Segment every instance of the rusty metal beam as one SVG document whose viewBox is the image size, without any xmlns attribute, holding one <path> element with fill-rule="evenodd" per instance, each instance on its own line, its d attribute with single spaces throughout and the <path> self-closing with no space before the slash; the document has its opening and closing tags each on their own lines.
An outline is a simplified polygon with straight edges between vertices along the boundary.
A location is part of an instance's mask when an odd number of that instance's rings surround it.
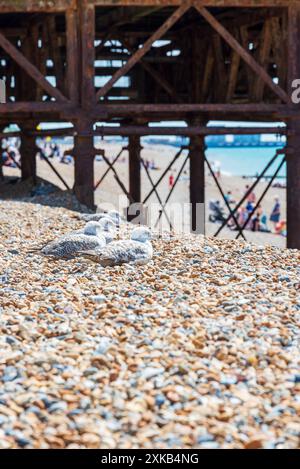
<svg viewBox="0 0 300 469">
<path fill-rule="evenodd" d="M 160 176 L 158 180 L 156 182 L 152 187 L 152 188 L 145 198 L 144 197 L 143 203 L 144 205 L 151 196 L 156 190 L 161 181 L 163 180 L 166 175 L 173 165 L 175 163 L 182 153 L 184 149 L 182 146 L 175 155 L 172 160 L 168 165 L 167 167 Z"/>
<path fill-rule="evenodd" d="M 128 140 L 129 179 L 129 192 L 132 199 L 135 203 L 141 202 L 141 171 L 140 162 L 141 158 L 140 155 L 142 148 L 139 136 L 131 135 Z"/>
<path fill-rule="evenodd" d="M 291 0 L 203 0 L 202 4 L 208 7 L 257 7 L 255 8 L 264 7 L 285 7 L 290 4 Z M 159 1 L 160 7 L 175 6 L 182 5 L 182 0 L 88 0 L 88 3 L 98 6 L 157 6 Z M 294 0 L 296 3 L 300 0 Z"/>
<path fill-rule="evenodd" d="M 282 149 L 278 149 L 275 154 L 270 160 L 256 179 L 243 196 L 241 200 L 236 204 L 232 211 L 228 216 L 222 223 L 214 235 L 214 237 L 217 237 L 222 230 L 228 223 L 231 219 L 233 215 L 237 213 L 238 210 L 242 205 L 248 198 L 251 192 L 253 192 L 256 187 L 258 184 L 266 174 L 269 169 L 276 160 L 280 154 L 282 154 L 286 152 Z"/>
<path fill-rule="evenodd" d="M 197 10 L 207 21 L 219 34 L 241 57 L 247 64 L 266 84 L 284 103 L 289 103 L 290 101 L 288 94 L 278 85 L 274 83 L 272 79 L 266 71 L 251 55 L 248 51 L 244 49 L 241 45 L 231 34 L 207 9 L 195 3 L 194 5 Z"/>
<path fill-rule="evenodd" d="M 11 102 L 0 105 L 0 115 L 2 114 L 4 115 L 20 113 L 57 113 L 71 109 L 71 103 L 65 103 L 49 101 L 45 102 L 19 101 L 17 102 Z"/>
<path fill-rule="evenodd" d="M 38 149 L 36 145 L 35 137 L 27 133 L 28 131 L 33 129 L 36 125 L 36 122 L 32 122 L 28 121 L 20 126 L 22 130 L 21 137 L 21 145 L 20 149 L 21 159 L 21 174 L 22 180 L 31 180 L 34 185 L 36 182 L 36 156 Z"/>
<path fill-rule="evenodd" d="M 287 139 L 287 146 L 288 150 L 287 159 L 287 247 L 294 248 L 300 249 L 300 149 L 300 121 L 292 119 L 288 121 L 289 133 Z M 293 90 L 292 84 L 294 79 L 300 79 L 300 6 L 293 5 L 288 8 L 288 35 L 287 39 L 288 43 L 288 89 L 291 94 Z M 292 104 L 293 108 L 299 108 L 299 104 Z"/>
<path fill-rule="evenodd" d="M 94 186 L 94 190 L 96 190 L 100 185 L 103 181 L 107 175 L 111 170 L 111 167 L 108 167 L 108 168 L 97 182 Z M 116 156 L 113 160 L 111 164 L 112 168 L 114 165 L 118 160 L 121 155 L 125 149 L 127 149 L 126 147 L 122 147 L 118 154 Z M 104 150 L 99 149 L 95 149 L 95 154 L 101 154 L 103 157 Z"/>
<path fill-rule="evenodd" d="M 143 46 L 130 57 L 124 66 L 117 70 L 117 71 L 107 83 L 97 92 L 96 97 L 97 102 L 101 97 L 104 97 L 117 81 L 127 73 L 131 70 L 131 69 L 151 48 L 154 42 L 159 39 L 179 20 L 190 7 L 190 4 L 184 4 L 177 9 L 163 24 L 144 44 Z"/>
<path fill-rule="evenodd" d="M 41 152 L 40 152 L 42 160 L 45 161 L 54 173 L 63 184 L 65 186 L 66 190 L 70 190 L 70 188 L 67 183 L 64 179 L 59 172 L 48 158 Z"/>
<path fill-rule="evenodd" d="M 79 58 L 79 48 L 78 25 L 77 26 L 78 18 L 78 14 L 73 10 L 68 10 L 66 13 L 66 32 L 67 42 L 66 46 L 67 50 L 67 61 L 66 84 L 66 89 L 68 90 L 68 94 L 69 98 L 73 103 L 77 103 L 79 100 L 79 66 L 78 62 Z"/>
<path fill-rule="evenodd" d="M 171 97 L 175 99 L 175 102 L 179 102 L 183 101 L 181 99 L 178 95 L 175 88 L 156 70 L 153 66 L 141 59 L 139 63 L 152 77 Z M 135 53 L 134 50 L 126 39 L 122 39 L 123 44 L 125 45 L 129 52 L 134 53 Z"/>
<path fill-rule="evenodd" d="M 24 69 L 31 78 L 39 85 L 51 96 L 55 98 L 59 101 L 67 101 L 66 97 L 56 88 L 51 85 L 37 68 L 30 62 L 28 60 L 10 41 L 6 39 L 4 35 L 0 31 L 0 46 L 17 62 L 20 67 Z"/>
<path fill-rule="evenodd" d="M 74 150 L 73 148 L 75 168 L 74 169 L 74 193 L 80 202 L 90 208 L 94 208 L 94 149 L 92 131 L 92 122 L 87 119 L 80 119 L 76 124 L 76 134 L 74 140 Z"/>
<path fill-rule="evenodd" d="M 246 104 L 213 104 L 209 103 L 181 104 L 131 104 L 117 105 L 104 103 L 106 104 L 98 104 L 95 109 L 99 109 L 99 114 L 104 111 L 110 115 L 126 115 L 146 113 L 157 113 L 162 114 L 166 113 L 170 114 L 174 113 L 179 114 L 194 112 L 200 112 L 198 113 L 206 112 L 219 114 L 224 113 L 273 113 L 288 112 L 288 106 L 280 104 L 268 104 L 264 103 Z"/>
<path fill-rule="evenodd" d="M 109 126 L 97 127 L 93 135 L 100 136 L 109 136 L 116 135 L 120 136 L 133 135 L 137 136 L 152 135 L 181 135 L 185 136 L 208 135 L 246 135 L 269 134 L 275 134 L 284 135 L 286 131 L 285 127 L 215 127 L 199 126 L 177 127 L 157 127 L 137 126 L 131 125 L 133 126 L 127 126 L 115 127 Z"/>
<path fill-rule="evenodd" d="M 75 8 L 77 1 L 78 0 L 17 0 L 0 0 L 0 13 L 14 13 L 21 12 L 19 13 L 32 12 L 60 12 L 72 7 Z"/>
<path fill-rule="evenodd" d="M 0 32 L 0 46 L 17 62 L 19 66 L 25 70 L 29 76 L 51 96 L 55 98 L 59 101 L 67 101 L 66 97 L 56 88 L 51 85 L 37 68 L 14 46 L 11 42 L 6 39 L 4 35 Z"/>
<path fill-rule="evenodd" d="M 191 137 L 190 141 L 189 150 L 190 174 L 190 183 L 189 187 L 190 191 L 190 227 L 192 232 L 199 234 L 205 234 L 205 148 L 204 137 L 198 134 Z"/>
<path fill-rule="evenodd" d="M 86 110 L 92 108 L 95 102 L 95 88 L 94 81 L 95 71 L 94 69 L 95 53 L 94 41 L 95 37 L 95 8 L 91 5 L 82 5 L 80 9 L 80 21 L 81 43 L 81 106 Z"/>
<path fill-rule="evenodd" d="M 35 12 L 62 12 L 72 8 L 76 8 L 78 2 L 91 5 L 109 7 L 107 6 L 120 7 L 124 6 L 129 7 L 158 7 L 158 0 L 54 0 L 0 0 L 0 13 Z M 207 7 L 254 7 L 258 8 L 265 7 L 287 7 L 290 3 L 291 0 L 206 0 L 202 3 Z M 159 0 L 159 8 L 170 6 L 176 7 L 182 5 L 182 0 Z M 294 0 L 296 4 L 298 0 Z"/>
<path fill-rule="evenodd" d="M 271 23 L 270 19 L 267 19 L 264 24 L 261 34 L 260 38 L 260 42 L 258 54 L 258 60 L 267 73 L 270 60 L 271 48 L 272 44 Z M 253 88 L 252 93 L 255 101 L 259 102 L 263 100 L 265 81 L 261 80 L 259 75 L 256 75 L 253 82 Z"/>
</svg>

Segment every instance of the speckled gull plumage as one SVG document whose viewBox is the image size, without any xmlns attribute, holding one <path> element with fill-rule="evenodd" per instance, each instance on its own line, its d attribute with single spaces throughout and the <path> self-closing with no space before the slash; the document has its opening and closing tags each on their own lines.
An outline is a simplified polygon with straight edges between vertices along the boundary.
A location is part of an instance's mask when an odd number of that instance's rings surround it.
<svg viewBox="0 0 300 469">
<path fill-rule="evenodd" d="M 83 251 L 98 248 L 102 248 L 114 239 L 115 233 L 115 224 L 111 219 L 107 218 L 108 219 L 103 218 L 100 222 L 91 221 L 86 224 L 84 228 L 70 232 L 56 239 L 51 241 L 44 246 L 30 251 L 28 252 L 39 252 L 44 255 L 62 258 L 69 258 L 74 256 L 79 251 Z"/>
<path fill-rule="evenodd" d="M 92 221 L 99 221 L 104 218 L 108 218 L 111 219 L 118 227 L 122 222 L 122 218 L 119 212 L 115 210 L 112 210 L 107 213 L 103 212 L 102 212 L 91 214 L 81 214 L 79 218 L 87 222 Z"/>
<path fill-rule="evenodd" d="M 101 248 L 106 245 L 106 241 L 103 235 L 98 236 L 82 234 L 77 234 L 73 234 L 67 235 L 50 242 L 40 250 L 41 253 L 48 256 L 52 256 L 60 258 L 69 258 L 75 255 L 79 251 L 83 251 L 97 248 Z"/>
<path fill-rule="evenodd" d="M 132 239 L 115 241 L 101 249 L 97 248 L 93 250 L 87 250 L 84 252 L 80 252 L 79 254 L 92 260 L 100 264 L 105 267 L 108 266 L 120 265 L 125 263 L 142 264 L 147 264 L 152 258 L 153 254 L 153 250 L 150 240 L 151 235 L 148 229 L 142 228 L 136 228 L 132 234 Z"/>
<path fill-rule="evenodd" d="M 107 245 L 114 240 L 116 235 L 116 224 L 109 218 L 104 216 L 99 222 L 95 221 L 89 221 L 85 226 L 85 227 L 80 229 L 73 232 L 75 234 L 98 235 L 102 235 L 105 239 Z"/>
<path fill-rule="evenodd" d="M 99 221 L 104 217 L 108 215 L 104 213 L 94 213 L 92 214 L 80 214 L 80 219 L 87 222 L 92 221 Z"/>
</svg>

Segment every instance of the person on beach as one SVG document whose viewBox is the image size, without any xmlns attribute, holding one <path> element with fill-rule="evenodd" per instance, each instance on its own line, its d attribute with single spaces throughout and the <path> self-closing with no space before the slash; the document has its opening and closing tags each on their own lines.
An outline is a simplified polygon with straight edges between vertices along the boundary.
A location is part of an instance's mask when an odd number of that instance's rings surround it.
<svg viewBox="0 0 300 469">
<path fill-rule="evenodd" d="M 259 231 L 260 227 L 260 217 L 258 212 L 256 211 L 252 221 L 252 231 L 254 232 Z"/>
<path fill-rule="evenodd" d="M 267 215 L 264 213 L 262 213 L 260 221 L 259 231 L 269 233 L 267 232 L 271 232 L 270 231 L 268 227 L 267 221 L 268 221 Z"/>
<path fill-rule="evenodd" d="M 275 226 L 275 230 L 276 234 L 282 235 L 283 236 L 287 236 L 286 221 L 287 220 L 280 220 Z"/>
<path fill-rule="evenodd" d="M 169 179 L 169 189 L 171 189 L 173 187 L 174 183 L 174 178 L 173 174 L 170 174 Z"/>
<path fill-rule="evenodd" d="M 245 193 L 246 195 L 249 191 L 248 197 L 247 195 L 247 201 L 253 204 L 255 204 L 256 200 L 256 196 L 254 192 L 255 191 L 251 191 L 249 192 L 250 188 L 249 185 L 246 185 L 245 188 Z"/>
<path fill-rule="evenodd" d="M 247 202 L 246 209 L 248 213 L 248 214 L 252 213 L 254 207 L 252 202 L 248 200 Z"/>
<path fill-rule="evenodd" d="M 219 161 L 215 161 L 215 166 L 214 164 L 215 172 L 214 170 L 216 178 L 219 179 L 220 179 L 221 175 L 221 163 Z"/>
<path fill-rule="evenodd" d="M 225 198 L 228 204 L 235 204 L 235 201 L 232 196 L 232 193 L 229 189 L 225 195 Z"/>
<path fill-rule="evenodd" d="M 270 216 L 270 221 L 273 222 L 274 226 L 274 230 L 276 233 L 276 226 L 280 219 L 281 210 L 279 198 L 277 195 L 274 199 L 275 204 L 274 205 L 273 209 Z"/>
<path fill-rule="evenodd" d="M 248 215 L 248 213 L 245 207 L 243 206 L 238 209 L 238 219 L 237 219 L 240 226 L 243 227 L 245 222 L 246 222 Z"/>
</svg>

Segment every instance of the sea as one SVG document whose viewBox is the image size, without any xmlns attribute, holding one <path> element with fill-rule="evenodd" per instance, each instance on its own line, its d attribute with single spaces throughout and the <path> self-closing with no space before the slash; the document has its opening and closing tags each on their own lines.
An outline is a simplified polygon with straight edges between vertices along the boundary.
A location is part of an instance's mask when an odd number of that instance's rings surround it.
<svg viewBox="0 0 300 469">
<path fill-rule="evenodd" d="M 275 154 L 279 147 L 233 147 L 229 148 L 225 147 L 209 147 L 206 151 L 206 156 L 211 163 L 217 163 L 222 173 L 226 175 L 252 177 L 262 172 L 265 167 Z M 283 155 L 279 155 L 265 175 L 269 177 L 273 175 L 282 160 Z M 286 165 L 284 164 L 278 175 L 278 179 L 284 179 L 286 176 Z"/>
<path fill-rule="evenodd" d="M 222 173 L 226 175 L 250 177 L 254 177 L 260 174 L 279 148 L 283 148 L 284 146 L 275 145 L 273 146 L 234 146 L 230 147 L 226 146 L 208 146 L 206 150 L 206 155 L 210 162 L 211 163 L 217 163 Z M 279 155 L 266 174 L 267 177 L 271 177 L 275 172 L 283 157 L 283 155 Z M 54 139 L 57 143 L 64 144 L 72 144 L 72 140 L 68 137 L 63 139 L 58 138 Z M 276 179 L 285 179 L 286 175 L 286 165 L 284 164 Z M 119 138 L 109 138 L 106 140 L 121 143 L 126 143 L 126 140 Z M 170 146 L 180 147 L 183 142 L 176 142 Z M 162 142 L 157 139 L 156 144 L 162 144 Z M 170 145 L 168 141 L 165 145 Z M 154 144 L 153 140 L 150 144 Z"/>
</svg>

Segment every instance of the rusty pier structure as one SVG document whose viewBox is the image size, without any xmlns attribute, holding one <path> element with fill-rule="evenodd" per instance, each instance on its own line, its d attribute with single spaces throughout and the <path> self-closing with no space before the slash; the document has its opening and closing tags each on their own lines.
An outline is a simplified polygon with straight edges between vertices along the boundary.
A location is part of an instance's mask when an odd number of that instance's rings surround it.
<svg viewBox="0 0 300 469">
<path fill-rule="evenodd" d="M 130 202 L 146 203 L 149 197 L 142 199 L 141 172 L 144 168 L 141 159 L 141 137 L 149 135 L 176 135 L 189 137 L 188 149 L 190 196 L 192 207 L 192 225 L 195 221 L 197 204 L 203 204 L 205 199 L 205 165 L 210 166 L 205 156 L 205 135 L 226 135 L 227 128 L 206 126 L 209 121 L 254 121 L 266 124 L 256 127 L 235 127 L 230 130 L 230 134 L 280 133 L 286 135 L 286 148 L 276 156 L 283 156 L 287 169 L 287 246 L 300 249 L 300 120 L 299 103 L 291 98 L 300 75 L 300 0 L 0 0 L 0 76 L 6 83 L 6 103 L 0 105 L 0 138 L 8 135 L 1 133 L 11 123 L 17 124 L 21 131 L 14 134 L 21 137 L 21 179 L 34 179 L 36 175 L 36 138 L 43 135 L 64 136 L 71 135 L 74 139 L 74 191 L 79 201 L 90 207 L 94 206 L 94 190 L 98 183 L 94 179 L 95 137 L 115 135 L 128 137 L 129 181 L 121 182 L 112 163 L 106 161 Z M 44 122 L 73 123 L 71 128 L 60 128 L 50 131 L 37 131 L 38 125 Z M 159 126 L 154 123 L 185 121 L 187 127 Z M 270 129 L 267 124 L 282 121 L 286 126 Z M 152 191 L 159 195 L 159 184 L 152 181 Z M 229 208 L 231 217 L 236 221 L 234 210 Z M 239 235 L 243 235 L 243 227 L 238 227 Z M 98 122 L 105 122 L 107 126 L 98 126 Z M 180 150 L 174 157 L 183 157 Z"/>
</svg>

